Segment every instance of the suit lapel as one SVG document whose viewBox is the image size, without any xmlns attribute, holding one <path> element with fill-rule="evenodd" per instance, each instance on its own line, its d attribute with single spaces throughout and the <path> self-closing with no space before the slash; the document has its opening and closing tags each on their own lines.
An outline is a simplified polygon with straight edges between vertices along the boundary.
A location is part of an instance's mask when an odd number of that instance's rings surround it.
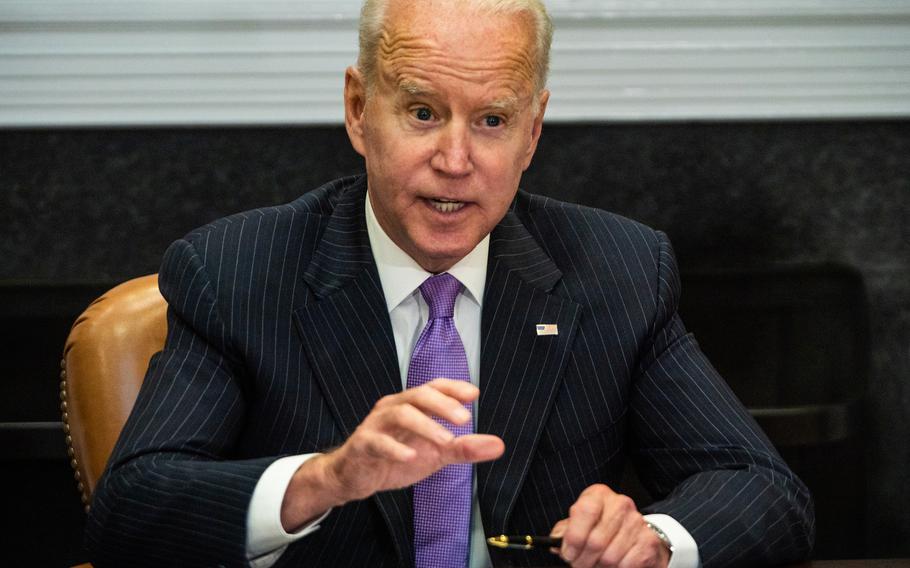
<svg viewBox="0 0 910 568">
<path fill-rule="evenodd" d="M 561 381 L 562 373 L 573 339 L 581 309 L 579 305 L 551 293 L 562 273 L 536 242 L 514 212 L 510 211 L 492 233 L 489 265 L 481 328 L 482 349 L 480 375 L 481 392 L 478 431 L 498 435 L 505 441 L 506 450 L 501 459 L 477 465 L 477 487 L 485 530 L 489 533 L 505 533 L 513 506 L 523 483 L 544 424 Z M 553 324 L 557 326 L 558 335 L 537 335 L 535 324 Z"/>
<path fill-rule="evenodd" d="M 369 245 L 364 216 L 365 177 L 355 185 L 342 191 L 304 277 L 318 299 L 295 311 L 295 317 L 309 361 L 335 419 L 345 438 L 351 435 L 381 397 L 402 390 L 393 334 L 379 278 Z M 409 493 L 405 490 L 377 493 L 373 498 L 387 524 L 400 558 L 406 566 L 412 565 L 411 541 L 412 507 Z"/>
</svg>

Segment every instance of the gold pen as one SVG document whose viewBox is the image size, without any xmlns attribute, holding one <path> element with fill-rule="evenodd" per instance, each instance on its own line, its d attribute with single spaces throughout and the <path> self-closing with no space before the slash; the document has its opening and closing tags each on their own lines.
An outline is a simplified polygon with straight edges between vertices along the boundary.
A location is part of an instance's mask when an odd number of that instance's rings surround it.
<svg viewBox="0 0 910 568">
<path fill-rule="evenodd" d="M 490 537 L 487 540 L 490 545 L 500 548 L 517 549 L 528 550 L 534 548 L 561 548 L 562 537 L 537 536 L 533 535 L 499 535 Z"/>
</svg>

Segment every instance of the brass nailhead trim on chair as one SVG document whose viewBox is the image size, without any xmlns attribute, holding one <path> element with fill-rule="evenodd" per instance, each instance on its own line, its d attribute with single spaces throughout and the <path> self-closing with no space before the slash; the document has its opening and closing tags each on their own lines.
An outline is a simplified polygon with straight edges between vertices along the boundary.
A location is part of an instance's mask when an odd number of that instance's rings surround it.
<svg viewBox="0 0 910 568">
<path fill-rule="evenodd" d="M 70 432 L 69 418 L 67 400 L 68 393 L 67 384 L 66 362 L 65 358 L 61 358 L 60 365 L 61 369 L 60 376 L 61 380 L 59 386 L 61 403 L 60 407 L 62 415 L 63 427 L 68 456 L 71 457 L 70 464 L 74 472 L 74 476 L 80 496 L 81 502 L 83 503 L 85 512 L 88 513 L 90 506 L 89 500 L 85 490 L 85 485 L 82 480 L 78 467 L 78 463 Z"/>
</svg>

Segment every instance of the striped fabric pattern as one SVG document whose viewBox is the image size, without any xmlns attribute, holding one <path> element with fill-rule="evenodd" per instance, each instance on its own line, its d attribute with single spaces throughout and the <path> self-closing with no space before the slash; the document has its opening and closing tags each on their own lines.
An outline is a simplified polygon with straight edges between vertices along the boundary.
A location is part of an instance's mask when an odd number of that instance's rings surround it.
<svg viewBox="0 0 910 568">
<path fill-rule="evenodd" d="M 693 534 L 706 567 L 775 563 L 806 557 L 812 544 L 814 519 L 810 497 L 702 354 L 677 315 L 679 281 L 671 246 L 663 234 L 609 213 L 519 192 L 510 211 L 493 231 L 481 333 L 480 398 L 477 431 L 501 435 L 507 446 L 502 459 L 477 466 L 477 489 L 487 533 L 546 533 L 588 485 L 603 482 L 617 488 L 627 456 L 657 500 L 647 511 L 670 513 Z M 245 512 L 259 474 L 279 456 L 330 449 L 344 441 L 380 397 L 401 390 L 392 330 L 366 232 L 364 216 L 365 177 L 336 180 L 286 205 L 233 215 L 196 230 L 168 248 L 160 273 L 161 290 L 170 305 L 166 348 L 153 358 L 139 398 L 97 491 L 88 523 L 87 540 L 97 566 L 154 565 L 244 566 Z M 389 491 L 334 510 L 317 532 L 288 547 L 277 566 L 412 566 L 412 504 L 409 490 Z M 494 552 L 494 561 L 523 565 L 554 561 L 551 555 Z M 558 335 L 536 335 L 536 324 L 556 324 Z"/>
</svg>

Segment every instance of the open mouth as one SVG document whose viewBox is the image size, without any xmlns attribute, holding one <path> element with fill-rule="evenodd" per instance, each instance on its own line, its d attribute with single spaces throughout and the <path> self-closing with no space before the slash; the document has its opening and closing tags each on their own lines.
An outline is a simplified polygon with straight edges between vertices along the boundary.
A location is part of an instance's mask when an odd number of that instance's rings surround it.
<svg viewBox="0 0 910 568">
<path fill-rule="evenodd" d="M 462 209 L 465 205 L 465 203 L 461 201 L 442 199 L 436 199 L 430 198 L 428 200 L 437 211 L 444 213 L 451 213 Z"/>
</svg>

